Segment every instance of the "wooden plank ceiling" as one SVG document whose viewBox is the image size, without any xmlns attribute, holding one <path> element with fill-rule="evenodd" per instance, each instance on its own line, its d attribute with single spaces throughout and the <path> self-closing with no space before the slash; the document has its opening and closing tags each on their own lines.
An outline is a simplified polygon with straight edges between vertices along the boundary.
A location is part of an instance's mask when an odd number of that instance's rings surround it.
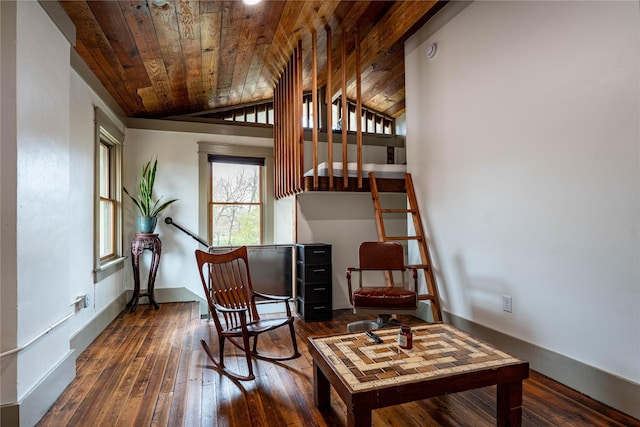
<svg viewBox="0 0 640 427">
<path fill-rule="evenodd" d="M 403 44 L 407 37 L 428 20 L 444 3 L 436 1 L 302 1 L 298 0 L 276 1 L 265 0 L 255 5 L 246 5 L 242 1 L 182 0 L 131 0 L 105 1 L 63 0 L 59 2 L 76 26 L 77 34 L 76 50 L 120 106 L 128 117 L 158 118 L 211 111 L 225 107 L 246 105 L 272 99 L 274 86 L 298 41 L 302 40 L 304 63 L 303 77 L 305 90 L 311 90 L 311 33 L 316 30 L 318 41 L 318 83 L 320 87 L 326 83 L 326 27 L 332 30 L 333 94 L 339 96 L 341 81 L 341 59 L 342 27 L 346 29 L 347 52 L 348 98 L 355 99 L 355 34 L 358 29 L 361 41 L 362 73 L 362 105 L 395 118 L 405 112 L 404 64 Z"/>
</svg>

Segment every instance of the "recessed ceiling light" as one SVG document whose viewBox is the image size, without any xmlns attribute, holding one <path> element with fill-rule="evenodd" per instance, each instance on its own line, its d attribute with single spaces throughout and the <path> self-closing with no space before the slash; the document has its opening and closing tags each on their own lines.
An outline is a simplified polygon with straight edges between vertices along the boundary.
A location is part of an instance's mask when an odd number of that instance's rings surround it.
<svg viewBox="0 0 640 427">
<path fill-rule="evenodd" d="M 253 5 L 257 4 L 261 2 L 261 0 L 243 0 L 243 2 L 247 5 Z"/>
<path fill-rule="evenodd" d="M 169 2 L 166 0 L 151 0 L 152 5 L 157 7 L 164 8 L 164 7 L 169 5 Z"/>
</svg>

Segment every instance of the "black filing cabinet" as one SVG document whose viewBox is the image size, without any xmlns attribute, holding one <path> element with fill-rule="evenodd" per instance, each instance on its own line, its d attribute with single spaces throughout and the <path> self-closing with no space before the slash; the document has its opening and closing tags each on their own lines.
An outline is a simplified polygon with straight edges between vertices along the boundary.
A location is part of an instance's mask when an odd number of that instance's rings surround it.
<svg viewBox="0 0 640 427">
<path fill-rule="evenodd" d="M 330 320 L 332 316 L 332 276 L 331 253 L 331 245 L 318 243 L 314 244 L 296 244 L 296 271 L 297 313 L 304 321 Z"/>
</svg>

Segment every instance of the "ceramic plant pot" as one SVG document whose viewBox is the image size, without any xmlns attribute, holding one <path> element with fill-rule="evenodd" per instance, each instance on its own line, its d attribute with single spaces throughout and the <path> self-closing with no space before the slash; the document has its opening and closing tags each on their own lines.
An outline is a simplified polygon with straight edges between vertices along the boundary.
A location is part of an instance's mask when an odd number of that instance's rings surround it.
<svg viewBox="0 0 640 427">
<path fill-rule="evenodd" d="M 144 233 L 149 234 L 153 233 L 156 227 L 157 223 L 157 217 L 137 217 L 137 225 L 138 233 Z"/>
</svg>

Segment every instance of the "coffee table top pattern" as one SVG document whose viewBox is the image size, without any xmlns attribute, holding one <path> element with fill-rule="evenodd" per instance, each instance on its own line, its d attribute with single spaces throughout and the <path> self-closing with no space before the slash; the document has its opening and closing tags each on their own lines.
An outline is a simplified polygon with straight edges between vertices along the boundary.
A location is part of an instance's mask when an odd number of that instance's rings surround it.
<svg viewBox="0 0 640 427">
<path fill-rule="evenodd" d="M 351 390 L 355 392 L 407 383 L 428 378 L 443 377 L 451 375 L 524 362 L 447 324 L 429 324 L 422 326 L 412 327 L 413 335 L 413 348 L 408 350 L 399 348 L 397 341 L 399 328 L 376 329 L 375 333 L 384 341 L 378 345 L 363 332 L 322 337 L 314 337 L 309 340 L 343 379 Z"/>
</svg>

